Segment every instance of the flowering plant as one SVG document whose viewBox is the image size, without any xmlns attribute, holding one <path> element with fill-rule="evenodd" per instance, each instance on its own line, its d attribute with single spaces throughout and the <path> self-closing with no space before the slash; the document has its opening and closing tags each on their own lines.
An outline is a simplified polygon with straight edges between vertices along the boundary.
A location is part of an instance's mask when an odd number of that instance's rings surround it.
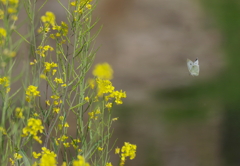
<svg viewBox="0 0 240 166">
<path fill-rule="evenodd" d="M 36 11 L 40 11 L 47 4 L 47 0 L 37 10 L 36 0 L 32 1 L 25 0 L 21 1 L 17 0 L 0 0 L 0 19 L 4 25 L 0 29 L 0 106 L 1 110 L 0 133 L 0 165 L 16 165 L 53 166 L 59 164 L 63 166 L 71 165 L 76 166 L 83 166 L 94 165 L 111 166 L 109 153 L 113 147 L 110 143 L 112 132 L 111 125 L 117 118 L 112 118 L 112 107 L 123 103 L 122 99 L 126 97 L 126 92 L 120 90 L 116 90 L 111 81 L 113 77 L 113 71 L 111 67 L 108 63 L 97 64 L 92 71 L 92 78 L 87 79 L 86 75 L 92 65 L 96 52 L 92 44 L 97 34 L 91 36 L 90 32 L 96 23 L 92 23 L 92 12 L 97 4 L 89 0 L 76 0 L 72 2 L 66 7 L 58 0 L 59 3 L 66 12 L 68 22 L 57 23 L 56 18 L 53 12 L 48 11 L 38 19 Z M 120 154 L 120 165 L 124 165 L 126 158 L 135 159 L 136 146 L 126 142 L 121 149 L 117 148 L 115 153 Z M 30 59 L 16 78 L 12 75 L 17 71 L 16 65 L 20 60 L 19 49 L 25 43 L 29 49 L 24 54 L 28 54 Z M 27 15 L 25 22 L 29 22 L 29 34 L 23 34 L 19 29 L 21 23 L 18 20 L 18 14 L 24 8 Z M 17 81 L 20 86 L 18 90 L 11 90 L 12 84 Z M 13 40 L 14 34 L 20 37 L 18 41 Z M 41 22 L 39 26 L 35 26 L 37 22 Z"/>
</svg>

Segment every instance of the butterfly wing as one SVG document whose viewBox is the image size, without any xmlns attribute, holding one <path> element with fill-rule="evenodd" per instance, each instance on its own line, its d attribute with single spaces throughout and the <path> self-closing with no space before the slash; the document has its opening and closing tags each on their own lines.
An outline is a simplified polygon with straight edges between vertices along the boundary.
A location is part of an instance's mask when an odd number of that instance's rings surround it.
<svg viewBox="0 0 240 166">
<path fill-rule="evenodd" d="M 191 60 L 187 59 L 187 63 L 188 69 L 191 75 L 194 76 L 198 76 L 199 74 L 200 69 L 199 68 L 198 59 L 196 59 L 193 63 Z"/>
<path fill-rule="evenodd" d="M 193 65 L 190 71 L 190 74 L 193 76 L 198 76 L 199 74 L 199 65 Z"/>
<path fill-rule="evenodd" d="M 192 70 L 193 62 L 191 60 L 187 59 L 187 66 L 190 73 L 191 68 Z"/>
</svg>

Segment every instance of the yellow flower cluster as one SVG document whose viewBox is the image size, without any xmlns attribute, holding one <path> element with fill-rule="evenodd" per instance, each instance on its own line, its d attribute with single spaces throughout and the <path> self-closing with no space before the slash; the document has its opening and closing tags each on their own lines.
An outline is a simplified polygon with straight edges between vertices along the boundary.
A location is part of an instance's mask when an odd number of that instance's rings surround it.
<svg viewBox="0 0 240 166">
<path fill-rule="evenodd" d="M 53 112 L 59 113 L 60 109 L 59 106 L 62 102 L 62 99 L 61 101 L 60 96 L 56 95 L 52 95 L 51 97 L 53 100 L 53 106 L 54 104 Z M 46 100 L 47 105 L 50 105 L 49 99 L 47 102 Z"/>
<path fill-rule="evenodd" d="M 16 21 L 18 19 L 17 15 L 18 9 L 19 0 L 0 0 L 6 9 L 8 15 L 9 13 L 10 15 L 9 19 L 10 18 L 12 20 Z M 3 19 L 4 17 L 4 11 L 2 10 L 0 10 L 0 19 Z"/>
<path fill-rule="evenodd" d="M 26 91 L 26 101 L 29 102 L 31 101 L 32 97 L 39 96 L 40 96 L 40 91 L 38 91 L 36 86 L 31 85 L 29 86 L 28 87 Z"/>
<path fill-rule="evenodd" d="M 41 17 L 41 21 L 42 21 L 44 25 L 44 29 L 42 26 L 39 30 L 39 32 L 45 32 L 45 33 L 49 32 L 50 28 L 50 26 L 55 27 L 56 23 L 55 24 L 56 20 L 54 13 L 47 11 L 45 15 Z"/>
<path fill-rule="evenodd" d="M 0 45 L 3 45 L 5 43 L 5 39 L 7 35 L 7 33 L 5 29 L 1 27 L 0 28 Z"/>
<path fill-rule="evenodd" d="M 9 88 L 10 85 L 8 77 L 3 77 L 1 78 L 0 79 L 0 85 L 2 85 L 5 89 L 6 87 L 6 92 L 7 94 L 10 90 L 10 86 Z"/>
<path fill-rule="evenodd" d="M 45 147 L 42 147 L 42 152 L 40 153 L 33 152 L 33 157 L 35 158 L 39 158 L 41 155 L 40 163 L 39 161 L 39 166 L 56 166 L 57 164 L 56 157 L 57 155 L 52 151 L 51 151 Z M 34 164 L 37 165 L 36 161 Z"/>
<path fill-rule="evenodd" d="M 100 108 L 99 107 L 94 111 L 88 113 L 88 114 L 91 120 L 92 119 L 97 120 L 98 119 L 98 115 L 101 114 Z"/>
<path fill-rule="evenodd" d="M 112 164 L 110 163 L 106 163 L 106 166 L 112 166 Z"/>
<path fill-rule="evenodd" d="M 55 34 L 50 34 L 50 36 L 52 39 L 56 39 L 58 37 L 67 36 L 68 32 L 68 25 L 64 22 L 62 20 L 61 25 L 57 25 L 56 22 L 56 18 L 54 14 L 55 13 L 53 13 L 49 11 L 47 11 L 46 14 L 41 17 L 41 21 L 43 22 L 44 26 L 45 27 L 40 27 L 38 31 L 39 33 L 44 32 L 46 33 L 50 31 L 50 29 L 57 31 Z M 61 44 L 62 42 L 62 44 L 66 42 L 67 41 L 62 39 Z"/>
<path fill-rule="evenodd" d="M 44 46 L 38 46 L 36 53 L 40 55 L 41 57 L 45 57 L 47 55 L 45 54 L 49 49 L 49 51 L 53 51 L 54 50 L 53 47 L 52 47 L 48 45 Z"/>
<path fill-rule="evenodd" d="M 52 34 L 49 36 L 53 39 L 57 38 L 55 37 L 67 36 L 68 32 L 68 25 L 64 22 L 62 20 L 61 25 L 62 26 L 59 26 L 57 25 L 52 28 L 53 30 L 57 30 L 57 33 L 56 34 Z"/>
<path fill-rule="evenodd" d="M 123 166 L 125 163 L 126 158 L 129 157 L 131 160 L 135 158 L 136 156 L 136 152 L 137 146 L 133 144 L 131 144 L 127 142 L 125 142 L 121 149 L 121 159 L 120 166 Z M 115 150 L 115 154 L 119 154 L 120 152 L 120 148 L 116 148 Z"/>
<path fill-rule="evenodd" d="M 79 140 L 81 139 L 73 139 L 71 143 L 71 144 L 75 150 L 76 149 L 78 148 L 78 143 L 82 142 Z"/>
<path fill-rule="evenodd" d="M 62 84 L 61 87 L 66 87 L 67 86 L 63 81 L 61 78 L 55 78 L 54 81 L 55 82 L 58 84 Z"/>
<path fill-rule="evenodd" d="M 42 139 L 41 141 L 40 137 L 37 136 L 38 132 L 42 133 L 44 128 L 42 125 L 42 121 L 39 119 L 32 118 L 28 119 L 27 125 L 24 129 L 23 127 L 22 134 L 23 132 L 22 137 L 25 137 L 29 135 L 32 135 L 35 140 L 41 144 L 42 143 Z"/>
<path fill-rule="evenodd" d="M 24 119 L 23 113 L 23 109 L 18 107 L 15 109 L 15 116 L 18 118 Z"/>
<path fill-rule="evenodd" d="M 55 69 L 52 70 L 52 68 L 57 67 L 59 66 L 57 64 L 53 62 L 49 63 L 50 62 L 44 62 L 45 68 L 44 72 L 47 73 L 51 71 L 52 71 L 52 75 L 54 75 L 55 74 L 57 70 Z"/>
<path fill-rule="evenodd" d="M 94 88 L 96 82 L 97 86 L 97 96 L 99 97 L 103 97 L 101 96 L 105 95 L 105 100 L 108 101 L 111 99 L 114 99 L 116 104 L 121 104 L 123 103 L 121 99 L 124 98 L 126 98 L 126 92 L 121 91 L 123 90 L 118 91 L 114 91 L 114 89 L 115 89 L 110 80 L 111 79 L 113 78 L 113 71 L 110 65 L 106 63 L 102 63 L 104 64 L 100 64 L 96 65 L 93 71 L 93 74 L 96 78 L 95 82 L 92 80 L 89 81 L 89 84 L 92 89 Z M 109 108 L 110 109 L 112 105 L 109 103 L 108 102 L 107 108 Z"/>
<path fill-rule="evenodd" d="M 18 153 L 14 153 L 14 155 L 13 159 L 11 158 L 9 158 L 9 162 L 10 161 L 12 165 L 14 165 L 16 160 L 20 160 L 22 157 L 22 155 Z"/>
<path fill-rule="evenodd" d="M 89 3 L 93 0 L 83 0 L 79 1 L 78 0 L 71 2 L 71 6 L 74 6 L 75 8 L 74 12 L 77 13 L 78 12 L 79 13 L 83 13 L 84 7 L 88 8 L 86 9 L 91 9 L 92 7 L 93 6 Z"/>
<path fill-rule="evenodd" d="M 0 127 L 0 133 L 1 131 L 4 135 L 8 135 L 7 134 L 6 130 L 2 127 Z"/>
<path fill-rule="evenodd" d="M 9 87 L 9 79 L 7 77 L 4 77 L 0 78 L 0 85 L 3 85 L 5 87 Z"/>
<path fill-rule="evenodd" d="M 80 155 L 77 156 L 78 159 L 73 161 L 73 166 L 90 166 L 90 164 L 86 162 L 84 157 Z"/>
<path fill-rule="evenodd" d="M 97 64 L 94 69 L 93 71 L 93 75 L 101 79 L 111 80 L 113 77 L 113 71 L 111 67 L 108 63 L 103 63 L 101 64 Z"/>
</svg>

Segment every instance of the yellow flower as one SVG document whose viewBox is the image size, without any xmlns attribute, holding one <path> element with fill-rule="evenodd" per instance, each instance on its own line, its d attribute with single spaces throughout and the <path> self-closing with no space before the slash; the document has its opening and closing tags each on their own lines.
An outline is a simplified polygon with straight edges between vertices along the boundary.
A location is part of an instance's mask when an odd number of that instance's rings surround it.
<svg viewBox="0 0 240 166">
<path fill-rule="evenodd" d="M 44 147 L 42 147 L 42 156 L 40 160 L 39 166 L 57 166 L 56 156 L 58 156 L 52 151 L 51 151 Z"/>
<path fill-rule="evenodd" d="M 112 121 L 114 121 L 118 120 L 118 118 L 113 118 Z"/>
<path fill-rule="evenodd" d="M 88 102 L 89 102 L 89 97 L 88 96 L 83 99 Z"/>
<path fill-rule="evenodd" d="M 112 109 L 112 103 L 108 103 L 104 106 L 106 106 L 106 108 L 108 108 L 109 111 L 111 107 Z"/>
<path fill-rule="evenodd" d="M 63 161 L 62 166 L 67 166 L 67 164 L 68 163 L 64 162 Z"/>
<path fill-rule="evenodd" d="M 95 85 L 95 80 L 93 79 L 88 79 L 88 83 L 91 89 L 94 89 Z"/>
<path fill-rule="evenodd" d="M 78 160 L 74 160 L 73 162 L 73 166 L 90 166 L 90 164 L 86 162 L 85 161 L 84 157 L 80 155 L 77 156 Z"/>
<path fill-rule="evenodd" d="M 47 100 L 45 101 L 48 106 L 50 106 L 50 102 L 51 101 Z"/>
<path fill-rule="evenodd" d="M 69 124 L 66 122 L 64 125 L 64 127 L 69 127 Z"/>
<path fill-rule="evenodd" d="M 61 137 L 57 139 L 62 142 L 63 142 L 68 139 L 68 136 L 64 135 Z"/>
<path fill-rule="evenodd" d="M 93 71 L 93 75 L 101 79 L 105 79 L 110 80 L 113 78 L 113 71 L 111 67 L 108 63 L 105 63 L 101 64 L 97 64 L 94 69 Z"/>
<path fill-rule="evenodd" d="M 40 96 L 40 92 L 38 91 L 36 86 L 31 85 L 29 86 L 28 87 L 26 91 L 26 99 L 29 103 L 31 99 L 31 98 L 36 96 Z"/>
<path fill-rule="evenodd" d="M 54 13 L 47 11 L 45 15 L 41 17 L 41 21 L 46 25 L 44 26 L 49 26 L 49 24 L 53 26 L 54 28 L 55 24 L 55 18 L 56 20 Z"/>
<path fill-rule="evenodd" d="M 57 64 L 53 62 L 49 63 L 48 62 L 44 62 L 45 64 L 44 63 L 45 67 L 44 73 L 45 71 L 45 73 L 50 72 L 52 68 L 57 67 L 59 66 Z"/>
<path fill-rule="evenodd" d="M 96 81 L 98 85 L 98 91 L 97 96 L 100 97 L 104 94 L 108 93 L 112 93 L 114 91 L 114 87 L 112 85 L 111 81 L 107 80 L 100 79 L 96 79 Z"/>
<path fill-rule="evenodd" d="M 86 8 L 91 9 L 92 7 L 92 5 L 91 4 L 87 4 L 86 7 Z"/>
<path fill-rule="evenodd" d="M 39 153 L 33 152 L 32 154 L 35 159 L 36 157 L 36 159 L 40 157 L 41 155 L 41 153 Z"/>
<path fill-rule="evenodd" d="M 6 130 L 2 127 L 0 127 L 0 133 L 1 131 L 4 135 L 8 135 L 7 134 Z"/>
<path fill-rule="evenodd" d="M 40 119 L 30 118 L 29 120 L 28 118 L 27 125 L 27 126 L 23 128 L 22 132 L 22 134 L 23 132 L 22 137 L 25 137 L 29 135 L 33 135 L 33 138 L 40 143 L 41 143 L 41 141 L 39 137 L 37 136 L 38 132 L 42 133 L 44 128 L 42 125 L 42 123 Z"/>
<path fill-rule="evenodd" d="M 98 147 L 98 150 L 101 151 L 104 149 L 102 147 Z"/>
<path fill-rule="evenodd" d="M 16 158 L 17 160 L 22 158 L 22 155 L 21 155 L 17 153 L 15 153 L 14 156 L 15 160 Z"/>
<path fill-rule="evenodd" d="M 60 98 L 58 95 L 54 95 L 50 97 L 53 99 L 56 100 Z"/>
<path fill-rule="evenodd" d="M 120 152 L 120 148 L 117 147 L 115 150 L 115 154 L 119 154 Z"/>
<path fill-rule="evenodd" d="M 15 109 L 15 116 L 18 118 L 24 119 L 23 113 L 23 109 L 22 109 L 18 107 Z"/>
<path fill-rule="evenodd" d="M 64 120 L 64 116 L 60 116 L 59 119 L 59 120 L 63 121 Z"/>
<path fill-rule="evenodd" d="M 106 163 L 106 166 L 112 166 L 112 164 L 110 163 Z"/>
<path fill-rule="evenodd" d="M 65 148 L 70 147 L 70 145 L 67 141 L 67 143 L 63 143 L 64 147 L 67 147 Z"/>
<path fill-rule="evenodd" d="M 61 78 L 60 78 L 55 78 L 54 81 L 59 84 L 64 82 L 63 81 Z"/>
<path fill-rule="evenodd" d="M 57 113 L 59 113 L 60 109 L 61 108 L 53 108 L 53 111 Z"/>
<path fill-rule="evenodd" d="M 40 74 L 40 78 L 45 79 L 48 77 L 44 74 Z"/>
<path fill-rule="evenodd" d="M 123 158 L 130 157 L 131 160 L 135 158 L 136 154 L 136 150 L 137 146 L 133 144 L 131 144 L 127 142 L 125 142 L 123 147 L 121 149 L 121 153 L 122 151 L 121 155 Z"/>
</svg>

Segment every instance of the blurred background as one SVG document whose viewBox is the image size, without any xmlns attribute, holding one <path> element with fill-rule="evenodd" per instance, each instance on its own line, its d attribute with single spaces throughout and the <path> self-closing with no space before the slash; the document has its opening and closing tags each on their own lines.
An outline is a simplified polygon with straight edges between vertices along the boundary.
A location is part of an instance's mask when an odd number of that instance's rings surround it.
<svg viewBox="0 0 240 166">
<path fill-rule="evenodd" d="M 96 30 L 104 25 L 98 37 L 95 45 L 100 46 L 95 63 L 107 62 L 111 64 L 114 70 L 113 84 L 118 90 L 122 89 L 128 93 L 123 105 L 114 108 L 114 117 L 120 117 L 114 127 L 113 141 L 118 138 L 116 146 L 121 147 L 125 141 L 137 145 L 137 157 L 131 161 L 127 161 L 125 165 L 150 166 L 240 166 L 240 160 L 240 29 L 240 0 L 99 0 L 98 5 L 94 13 L 94 19 L 100 18 Z M 65 15 L 65 10 L 55 1 L 49 1 L 43 12 L 50 10 L 54 12 L 59 22 Z M 186 63 L 187 58 L 192 60 L 199 59 L 200 74 L 197 78 L 189 75 Z M 112 154 L 113 165 L 117 164 L 118 157 Z"/>
</svg>

